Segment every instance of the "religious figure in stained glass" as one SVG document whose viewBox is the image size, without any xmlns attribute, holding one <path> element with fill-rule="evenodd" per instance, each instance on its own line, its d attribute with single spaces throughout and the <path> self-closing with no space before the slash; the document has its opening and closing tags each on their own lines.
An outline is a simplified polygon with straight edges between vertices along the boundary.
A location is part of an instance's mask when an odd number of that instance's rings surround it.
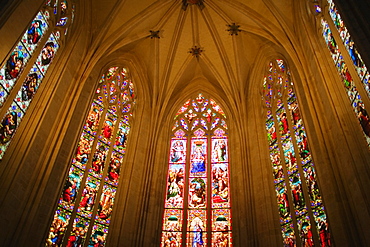
<svg viewBox="0 0 370 247">
<path fill-rule="evenodd" d="M 0 113 L 2 118 L 0 128 L 0 159 L 2 159 L 11 141 L 31 102 L 38 90 L 53 59 L 60 47 L 61 42 L 64 38 L 67 30 L 72 22 L 67 20 L 69 17 L 73 21 L 74 9 L 74 4 L 67 5 L 67 1 L 62 1 L 63 4 L 58 7 L 58 0 L 46 1 L 46 3 L 36 15 L 25 31 L 22 37 L 13 49 L 6 61 L 0 68 Z M 57 28 L 58 24 L 53 27 L 51 24 L 62 18 L 66 19 L 65 24 L 61 27 Z M 32 64 L 28 63 L 32 56 L 36 56 L 36 61 Z"/>
<path fill-rule="evenodd" d="M 324 14 L 320 18 L 322 29 L 322 35 L 329 50 L 335 66 L 337 69 L 348 97 L 349 101 L 360 124 L 368 147 L 370 148 L 370 118 L 367 112 L 364 100 L 364 95 L 361 95 L 356 81 L 361 81 L 365 91 L 365 95 L 370 96 L 370 74 L 358 51 L 354 42 L 333 0 L 327 0 L 328 4 L 329 4 L 328 13 Z M 334 22 L 335 29 L 331 29 L 329 24 L 325 15 Z M 350 58 L 348 61 L 341 53 L 347 49 Z M 337 41 L 333 32 L 338 32 L 339 38 Z M 355 73 L 349 72 L 352 65 L 355 70 L 350 70 L 357 72 Z M 319 8 L 321 14 L 321 8 L 316 4 Z M 356 79 L 356 73 L 359 80 Z"/>
<path fill-rule="evenodd" d="M 133 107 L 135 103 L 134 92 L 134 86 L 131 82 L 126 68 L 112 67 L 102 76 L 94 99 L 82 129 L 80 139 L 77 144 L 76 150 L 72 158 L 67 180 L 65 182 L 49 232 L 46 242 L 46 246 L 80 246 L 86 243 L 90 246 L 104 246 L 114 208 L 115 198 L 119 181 L 121 176 L 121 169 L 126 151 L 127 140 L 130 130 L 130 121 L 133 115 Z M 179 175 L 180 171 L 174 180 L 180 185 Z M 182 193 L 178 189 L 176 193 Z M 130 94 L 126 93 L 130 89 Z"/>
<path fill-rule="evenodd" d="M 283 60 L 277 60 L 270 63 L 263 82 L 263 99 L 266 111 L 266 129 L 267 139 L 270 151 L 270 159 L 272 167 L 274 182 L 284 246 L 296 246 L 298 238 L 303 246 L 314 246 L 313 229 L 316 229 L 317 233 L 320 237 L 320 246 L 331 246 L 330 236 L 327 217 L 317 182 L 313 159 L 303 121 L 296 96 L 294 92 L 293 84 L 289 70 L 286 67 Z M 296 228 L 299 232 L 294 232 Z M 307 190 L 308 194 L 304 194 Z"/>
<path fill-rule="evenodd" d="M 232 246 L 231 221 L 231 211 L 229 183 L 229 162 L 226 117 L 220 106 L 212 99 L 205 98 L 203 94 L 199 94 L 193 99 L 187 100 L 175 116 L 172 129 L 173 135 L 170 142 L 168 164 L 167 186 L 165 198 L 161 246 L 181 246 L 182 240 L 186 238 L 186 246 L 206 246 L 208 242 L 215 246 Z M 183 229 L 184 224 L 186 228 L 186 233 Z"/>
<path fill-rule="evenodd" d="M 185 155 L 184 151 L 185 149 L 184 145 L 184 141 L 180 140 L 174 141 L 171 149 L 171 154 L 170 156 L 171 162 L 184 163 L 186 158 Z"/>
<path fill-rule="evenodd" d="M 10 56 L 7 61 L 7 64 L 5 70 L 5 78 L 9 80 L 17 78 L 24 66 L 24 62 L 23 55 L 22 53 L 18 51 L 14 51 Z"/>
<path fill-rule="evenodd" d="M 39 20 L 34 20 L 31 24 L 31 25 L 27 31 L 27 40 L 29 44 L 37 44 L 43 34 L 42 25 L 41 21 Z"/>
</svg>

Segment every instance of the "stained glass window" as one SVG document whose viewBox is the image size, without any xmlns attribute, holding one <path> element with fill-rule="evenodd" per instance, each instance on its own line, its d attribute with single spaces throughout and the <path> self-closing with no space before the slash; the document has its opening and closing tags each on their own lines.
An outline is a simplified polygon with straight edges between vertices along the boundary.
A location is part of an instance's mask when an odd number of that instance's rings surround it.
<svg viewBox="0 0 370 247">
<path fill-rule="evenodd" d="M 348 98 L 359 121 L 361 126 L 368 145 L 370 149 L 370 118 L 367 112 L 365 105 L 359 92 L 358 91 L 354 81 L 340 50 L 329 26 L 326 20 L 321 18 L 321 22 L 323 30 L 323 36 L 325 40 L 327 46 L 329 50 L 334 63 L 341 77 L 343 85 L 347 93 Z"/>
<path fill-rule="evenodd" d="M 109 227 L 119 180 L 121 179 L 121 169 L 126 151 L 126 145 L 131 126 L 130 122 L 135 102 L 134 86 L 125 68 L 112 67 L 102 76 L 94 99 L 92 103 L 74 154 L 72 158 L 68 176 L 62 190 L 46 242 L 46 246 L 80 246 L 87 241 L 87 246 L 104 246 Z"/>
<path fill-rule="evenodd" d="M 327 0 L 329 7 L 329 13 L 334 24 L 339 34 L 341 40 L 350 56 L 352 62 L 356 69 L 358 75 L 363 84 L 368 95 L 370 98 L 370 90 L 369 81 L 370 75 L 368 71 L 366 66 L 363 61 L 360 54 L 357 49 L 355 43 L 347 29 L 344 22 L 341 17 L 333 1 L 331 0 Z"/>
<path fill-rule="evenodd" d="M 331 242 L 327 217 L 316 177 L 316 171 L 311 151 L 309 145 L 307 133 L 303 121 L 291 78 L 290 73 L 283 60 L 275 60 L 270 63 L 263 82 L 263 97 L 266 113 L 266 130 L 270 153 L 270 158 L 273 175 L 282 235 L 283 236 L 284 246 L 313 246 L 314 244 L 319 246 L 331 246 Z M 319 242 L 315 243 L 313 231 L 316 231 L 319 238 Z"/>
<path fill-rule="evenodd" d="M 71 1 L 61 0 L 58 4 L 58 0 L 53 1 L 49 0 L 37 14 L 26 29 L 22 37 L 14 47 L 5 61 L 0 68 L 0 113 L 2 118 L 0 128 L 0 160 L 1 160 L 28 108 L 34 96 L 38 90 L 52 61 L 60 47 L 60 42 L 66 34 L 69 26 L 72 22 L 74 13 L 74 6 Z M 64 20 L 64 25 L 59 25 L 59 20 Z M 53 26 L 53 22 L 58 24 Z"/>
<path fill-rule="evenodd" d="M 342 84 L 346 90 L 349 101 L 359 122 L 363 132 L 363 135 L 367 143 L 368 148 L 370 148 L 370 117 L 367 112 L 367 108 L 363 101 L 363 97 L 370 97 L 370 87 L 369 83 L 370 76 L 369 72 L 360 55 L 351 36 L 342 19 L 335 5 L 333 0 L 327 0 L 328 4 L 329 4 L 328 13 L 322 13 L 320 7 L 317 2 L 313 3 L 317 14 L 320 13 L 320 20 L 322 28 L 322 35 L 327 46 L 335 66 L 341 78 Z M 348 52 L 350 59 L 346 59 L 341 50 L 340 45 Z M 365 91 L 358 87 L 358 82 L 362 82 Z M 354 67 L 356 73 L 352 74 L 350 66 Z M 327 21 L 325 16 L 333 20 L 332 24 Z M 341 40 L 343 44 L 337 43 Z M 333 30 L 330 26 L 334 26 Z M 365 92 L 363 94 L 359 92 Z"/>
<path fill-rule="evenodd" d="M 212 99 L 205 98 L 202 93 L 194 99 L 189 99 L 180 109 L 174 118 L 173 133 L 170 143 L 169 152 L 167 182 L 162 231 L 161 246 L 232 246 L 230 193 L 229 186 L 229 153 L 227 131 L 226 116 L 218 104 Z"/>
</svg>

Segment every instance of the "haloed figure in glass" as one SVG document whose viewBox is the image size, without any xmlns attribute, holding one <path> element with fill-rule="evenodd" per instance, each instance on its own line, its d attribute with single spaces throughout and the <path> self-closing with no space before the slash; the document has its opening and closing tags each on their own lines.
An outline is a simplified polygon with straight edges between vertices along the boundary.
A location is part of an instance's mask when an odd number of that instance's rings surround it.
<svg viewBox="0 0 370 247">
<path fill-rule="evenodd" d="M 29 44 L 37 44 L 41 37 L 43 33 L 42 28 L 42 24 L 40 20 L 34 20 L 29 28 L 27 32 L 28 37 L 27 38 Z"/>
<path fill-rule="evenodd" d="M 38 76 L 37 73 L 32 73 L 27 76 L 23 85 L 22 92 L 22 99 L 23 101 L 27 101 L 32 99 L 35 92 L 36 91 L 37 83 Z"/>
<path fill-rule="evenodd" d="M 41 55 L 42 53 L 41 62 L 43 66 L 50 64 L 53 58 L 54 58 L 55 50 L 54 48 L 55 46 L 54 42 L 47 42 L 42 50 Z"/>
<path fill-rule="evenodd" d="M 206 170 L 205 165 L 205 154 L 202 146 L 201 145 L 197 145 L 195 148 L 191 158 L 192 160 L 192 166 L 191 173 L 198 173 L 203 172 Z"/>
<path fill-rule="evenodd" d="M 17 116 L 16 112 L 9 112 L 3 120 L 0 127 L 0 143 L 3 144 L 9 142 L 15 131 L 17 126 Z"/>
<path fill-rule="evenodd" d="M 17 78 L 24 66 L 24 58 L 22 52 L 18 51 L 14 51 L 10 56 L 7 61 L 5 72 L 5 78 L 9 80 Z"/>
</svg>

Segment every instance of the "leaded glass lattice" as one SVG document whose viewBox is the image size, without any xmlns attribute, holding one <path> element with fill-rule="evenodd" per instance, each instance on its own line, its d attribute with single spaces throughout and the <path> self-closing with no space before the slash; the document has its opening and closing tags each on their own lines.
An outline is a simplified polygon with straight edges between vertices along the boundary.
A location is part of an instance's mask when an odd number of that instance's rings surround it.
<svg viewBox="0 0 370 247">
<path fill-rule="evenodd" d="M 355 43 L 350 34 L 337 8 L 332 0 L 327 0 L 329 7 L 329 13 L 332 20 L 339 34 L 341 40 L 350 56 L 352 62 L 361 81 L 362 81 L 368 97 L 370 97 L 370 89 L 369 80 L 368 80 L 370 76 L 367 68 L 361 57 L 360 53 L 359 53 Z"/>
<path fill-rule="evenodd" d="M 168 169 L 165 205 L 162 230 L 161 246 L 232 246 L 231 217 L 231 209 L 229 185 L 229 154 L 226 119 L 225 114 L 217 103 L 212 99 L 205 98 L 202 93 L 195 98 L 187 100 L 175 116 L 168 160 Z"/>
<path fill-rule="evenodd" d="M 323 33 L 322 33 L 327 46 L 330 52 L 334 63 L 339 73 L 342 80 L 343 85 L 347 93 L 348 98 L 362 128 L 364 136 L 367 142 L 368 147 L 370 148 L 370 118 L 368 114 L 364 103 L 351 74 L 344 59 L 330 28 L 326 20 L 321 18 L 321 22 Z"/>
<path fill-rule="evenodd" d="M 104 246 L 109 227 L 119 180 L 121 179 L 121 169 L 126 151 L 127 138 L 130 132 L 131 126 L 130 122 L 133 112 L 133 107 L 135 103 L 134 86 L 125 68 L 112 67 L 102 76 L 94 99 L 82 128 L 82 132 L 72 159 L 67 179 L 62 190 L 46 242 L 46 246 L 81 246 L 85 243 L 89 246 Z"/>
<path fill-rule="evenodd" d="M 370 148 L 370 117 L 367 111 L 364 101 L 367 102 L 366 97 L 370 97 L 370 86 L 369 84 L 370 74 L 357 49 L 355 43 L 350 34 L 333 0 L 327 0 L 328 6 L 328 13 L 323 13 L 319 4 L 315 0 L 314 3 L 315 12 L 319 16 L 318 20 L 321 22 L 322 30 L 322 36 L 329 51 L 335 66 L 338 72 L 350 103 L 363 131 L 363 135 L 366 141 L 368 148 Z M 361 82 L 364 88 L 364 90 L 358 87 Z M 346 54 L 346 49 L 349 56 L 343 54 L 343 49 Z M 327 19 L 331 19 L 332 23 L 327 21 Z"/>
<path fill-rule="evenodd" d="M 72 1 L 62 0 L 59 5 L 57 0 L 53 1 L 48 1 L 36 15 L 27 28 L 22 37 L 14 47 L 5 61 L 0 67 L 0 115 L 2 119 L 0 123 L 0 160 L 3 158 L 4 154 L 10 143 L 31 102 L 43 81 L 48 69 L 60 47 L 61 40 L 64 39 L 66 32 L 72 21 L 67 21 L 68 18 L 73 19 L 74 7 Z M 52 23 L 56 23 L 60 19 L 65 19 L 64 25 L 58 25 L 52 26 Z"/>
<path fill-rule="evenodd" d="M 313 246 L 314 244 L 322 246 L 331 246 L 331 242 L 326 212 L 319 189 L 316 177 L 316 171 L 311 151 L 308 144 L 308 139 L 291 78 L 290 72 L 286 67 L 283 60 L 275 60 L 270 63 L 263 81 L 263 99 L 266 111 L 266 130 L 270 153 L 270 159 L 272 168 L 279 214 L 284 246 Z M 317 243 L 315 243 L 314 235 L 317 235 Z"/>
</svg>

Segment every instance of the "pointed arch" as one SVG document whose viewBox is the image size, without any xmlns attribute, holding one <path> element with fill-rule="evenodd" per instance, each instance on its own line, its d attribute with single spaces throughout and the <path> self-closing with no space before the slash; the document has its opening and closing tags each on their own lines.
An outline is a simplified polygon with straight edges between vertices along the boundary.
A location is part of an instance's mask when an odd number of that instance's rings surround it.
<svg viewBox="0 0 370 247">
<path fill-rule="evenodd" d="M 226 116 L 222 109 L 214 100 L 200 93 L 194 98 L 189 98 L 174 116 L 168 162 L 168 171 L 162 230 L 161 246 L 170 246 L 171 242 L 179 245 L 194 246 L 194 244 L 205 245 L 209 243 L 214 244 L 218 242 L 223 242 L 225 246 L 232 246 L 231 221 L 231 208 L 229 182 L 229 152 Z"/>
<path fill-rule="evenodd" d="M 2 116 L 0 131 L 0 160 L 1 160 L 11 141 L 31 102 L 42 83 L 48 69 L 58 51 L 62 45 L 68 30 L 74 19 L 75 6 L 72 0 L 48 0 L 36 15 L 29 25 L 19 41 L 9 53 L 8 57 L 0 67 L 0 116 Z"/>
<path fill-rule="evenodd" d="M 101 78 L 88 115 L 87 115 L 75 153 L 72 158 L 70 167 L 66 181 L 62 190 L 46 242 L 48 246 L 61 246 L 67 244 L 83 244 L 86 240 L 90 244 L 104 244 L 108 233 L 116 193 L 121 175 L 121 169 L 126 151 L 127 138 L 130 132 L 134 106 L 136 101 L 135 89 L 127 69 L 120 67 L 111 67 Z"/>
<path fill-rule="evenodd" d="M 280 223 L 284 244 L 288 246 L 294 246 L 298 245 L 307 246 L 311 246 L 316 242 L 322 246 L 331 246 L 331 240 L 329 230 L 327 217 L 316 177 L 316 171 L 306 132 L 289 70 L 283 60 L 279 59 L 270 62 L 263 81 L 262 97 L 264 102 L 266 118 L 266 130 L 270 153 L 270 159 L 272 167 L 276 194 L 280 219 Z"/>
</svg>

